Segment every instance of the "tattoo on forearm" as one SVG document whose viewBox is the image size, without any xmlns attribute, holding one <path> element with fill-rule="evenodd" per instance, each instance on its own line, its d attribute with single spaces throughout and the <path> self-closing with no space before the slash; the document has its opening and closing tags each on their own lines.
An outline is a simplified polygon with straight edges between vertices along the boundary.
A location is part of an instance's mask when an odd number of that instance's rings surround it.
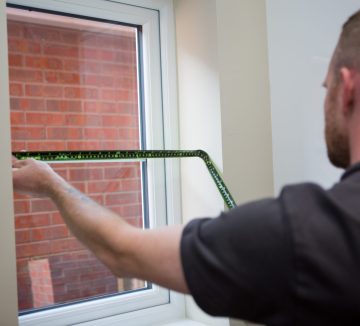
<svg viewBox="0 0 360 326">
<path fill-rule="evenodd" d="M 86 203 L 92 204 L 94 205 L 98 205 L 97 203 L 74 187 L 71 186 L 67 188 L 67 192 L 73 196 L 77 197 L 77 198 Z"/>
</svg>

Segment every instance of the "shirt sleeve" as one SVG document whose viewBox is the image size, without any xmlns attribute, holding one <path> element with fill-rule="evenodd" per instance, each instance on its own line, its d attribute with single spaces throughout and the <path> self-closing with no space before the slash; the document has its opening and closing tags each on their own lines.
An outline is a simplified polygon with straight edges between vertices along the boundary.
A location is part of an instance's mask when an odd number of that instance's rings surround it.
<svg viewBox="0 0 360 326">
<path fill-rule="evenodd" d="M 194 220 L 187 225 L 183 232 L 181 243 L 181 256 L 183 268 L 187 284 L 196 302 L 203 310 L 212 315 L 233 317 L 266 324 L 287 325 L 291 324 L 291 312 L 292 308 L 291 287 L 293 271 L 292 244 L 289 227 L 283 215 L 280 201 L 276 199 L 267 199 L 240 206 L 222 214 L 218 218 L 212 219 L 207 218 Z"/>
</svg>

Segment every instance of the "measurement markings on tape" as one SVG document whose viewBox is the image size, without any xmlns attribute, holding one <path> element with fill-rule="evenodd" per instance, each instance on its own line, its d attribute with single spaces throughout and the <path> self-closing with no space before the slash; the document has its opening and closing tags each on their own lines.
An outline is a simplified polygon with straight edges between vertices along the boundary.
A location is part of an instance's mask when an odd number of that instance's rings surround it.
<svg viewBox="0 0 360 326">
<path fill-rule="evenodd" d="M 198 157 L 203 160 L 216 186 L 228 208 L 233 208 L 237 205 L 210 157 L 205 151 L 201 150 L 122 150 L 121 151 L 113 150 L 111 151 L 58 151 L 36 152 L 14 152 L 13 155 L 18 159 L 23 160 L 31 158 L 51 163 L 52 162 L 81 161 L 98 161 L 107 160 L 120 161 L 143 160 L 161 158 L 179 158 Z"/>
</svg>

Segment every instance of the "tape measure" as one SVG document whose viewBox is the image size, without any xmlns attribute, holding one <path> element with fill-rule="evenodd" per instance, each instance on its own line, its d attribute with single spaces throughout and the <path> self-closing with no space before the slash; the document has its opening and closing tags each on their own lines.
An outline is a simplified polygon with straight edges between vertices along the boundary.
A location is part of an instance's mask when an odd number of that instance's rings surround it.
<svg viewBox="0 0 360 326">
<path fill-rule="evenodd" d="M 52 163 L 56 162 L 77 161 L 122 161 L 143 160 L 161 158 L 177 158 L 198 157 L 203 160 L 216 186 L 228 208 L 234 208 L 236 204 L 231 194 L 225 184 L 220 174 L 217 170 L 213 162 L 207 153 L 202 150 L 126 150 L 122 151 L 113 150 L 109 151 L 58 151 L 36 152 L 14 152 L 13 154 L 18 160 L 23 160 L 31 158 Z"/>
</svg>

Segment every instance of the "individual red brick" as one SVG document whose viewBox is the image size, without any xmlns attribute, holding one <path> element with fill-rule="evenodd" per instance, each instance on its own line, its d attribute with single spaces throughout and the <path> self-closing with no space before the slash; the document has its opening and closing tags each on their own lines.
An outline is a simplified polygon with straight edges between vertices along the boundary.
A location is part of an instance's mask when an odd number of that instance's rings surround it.
<svg viewBox="0 0 360 326">
<path fill-rule="evenodd" d="M 81 83 L 85 86 L 101 86 L 100 81 L 101 81 L 98 75 L 94 75 L 86 74 L 85 75 L 81 75 Z"/>
<path fill-rule="evenodd" d="M 26 123 L 29 125 L 33 125 L 60 126 L 64 125 L 65 121 L 65 119 L 64 115 L 56 113 L 40 113 L 42 114 L 36 113 L 26 113 Z"/>
<path fill-rule="evenodd" d="M 50 228 L 51 232 L 51 238 L 54 239 L 67 238 L 69 235 L 69 231 L 66 225 L 55 225 L 57 226 L 53 226 Z"/>
<path fill-rule="evenodd" d="M 19 98 L 11 98 L 10 101 L 10 106 L 11 110 L 16 110 L 37 111 L 41 111 L 45 110 L 45 102 L 43 99 L 39 99 Z"/>
<path fill-rule="evenodd" d="M 33 228 L 31 231 L 31 239 L 33 242 L 46 240 L 64 238 L 68 238 L 69 234 L 68 228 L 64 225 L 55 225 L 57 226 L 53 226 L 42 228 Z"/>
<path fill-rule="evenodd" d="M 10 96 L 22 96 L 23 94 L 23 85 L 20 83 L 10 83 Z"/>
<path fill-rule="evenodd" d="M 119 92 L 118 90 L 110 89 L 103 89 L 102 88 L 100 97 L 102 100 L 111 101 L 115 101 L 119 100 Z"/>
<path fill-rule="evenodd" d="M 125 115 L 129 114 L 135 116 L 138 120 L 138 114 L 139 108 L 137 104 L 138 103 L 127 103 L 121 102 L 123 103 L 118 103 L 117 109 L 117 113 L 122 114 L 120 115 Z"/>
<path fill-rule="evenodd" d="M 10 113 L 11 121 L 11 125 L 20 125 L 25 123 L 25 116 L 24 112 L 20 112 L 12 111 Z"/>
<path fill-rule="evenodd" d="M 94 169 L 87 168 L 83 168 L 81 169 L 71 169 L 69 172 L 69 181 L 81 181 L 98 180 L 102 180 L 103 178 L 103 170 L 98 168 L 92 168 Z"/>
<path fill-rule="evenodd" d="M 115 76 L 113 75 L 124 76 L 136 76 L 137 72 L 137 69 L 135 65 L 131 65 L 125 64 L 127 65 L 120 64 L 108 63 L 104 63 L 102 64 L 101 65 L 101 71 L 103 74 L 110 75 Z"/>
<path fill-rule="evenodd" d="M 12 135 L 13 139 L 23 140 L 38 139 L 44 139 L 45 137 L 45 130 L 41 128 L 27 127 L 12 127 L 11 130 Z"/>
<path fill-rule="evenodd" d="M 37 142 L 33 142 L 29 141 L 26 143 L 26 147 L 25 149 L 29 151 L 57 151 L 66 150 L 66 145 L 63 140 L 61 141 L 55 141 Z"/>
<path fill-rule="evenodd" d="M 120 184 L 122 192 L 123 191 L 141 191 L 141 181 L 138 179 L 127 179 L 123 180 L 120 180 Z"/>
<path fill-rule="evenodd" d="M 107 140 L 114 139 L 118 139 L 119 137 L 119 133 L 117 128 L 85 128 L 84 131 L 84 135 L 85 139 L 103 139 Z"/>
<path fill-rule="evenodd" d="M 54 203 L 48 199 L 33 199 L 31 202 L 31 213 L 47 212 L 51 212 L 56 210 L 56 207 Z"/>
<path fill-rule="evenodd" d="M 124 126 L 136 126 L 137 124 L 137 118 L 131 115 L 105 115 L 103 116 L 102 117 L 103 125 L 106 126 L 115 126 L 119 127 Z"/>
<path fill-rule="evenodd" d="M 94 182 L 88 182 L 88 193 L 105 193 L 118 192 L 122 190 L 121 182 L 117 181 L 98 181 Z"/>
<path fill-rule="evenodd" d="M 139 176 L 137 167 L 135 166 L 133 167 L 117 167 L 105 168 L 104 171 L 104 178 L 107 179 L 116 179 L 129 178 L 133 178 Z M 139 163 L 134 163 L 137 164 Z"/>
<path fill-rule="evenodd" d="M 130 102 L 137 103 L 138 98 L 136 97 L 138 96 L 136 91 L 132 90 L 119 89 L 118 94 L 118 99 L 119 101 Z"/>
<path fill-rule="evenodd" d="M 70 150 L 76 151 L 77 149 L 78 151 L 85 150 L 97 150 L 101 148 L 101 145 L 99 141 L 68 141 L 66 145 L 67 145 L 67 149 Z"/>
<path fill-rule="evenodd" d="M 64 59 L 63 62 L 63 70 L 66 71 L 80 71 L 81 63 L 79 60 L 75 59 Z M 84 72 L 82 71 L 81 71 L 82 73 Z"/>
<path fill-rule="evenodd" d="M 101 51 L 96 48 L 92 48 L 84 47 L 80 49 L 80 52 L 79 57 L 82 58 L 89 60 L 97 60 L 101 58 Z"/>
<path fill-rule="evenodd" d="M 58 70 L 62 69 L 63 65 L 62 60 L 58 58 L 54 58 L 41 56 L 26 56 L 25 60 L 25 64 L 27 67 L 34 68 L 57 70 Z"/>
<path fill-rule="evenodd" d="M 69 114 L 65 116 L 66 125 L 71 126 L 101 126 L 102 124 L 102 120 L 101 116 L 92 114 L 94 115 L 86 114 L 88 115 L 74 114 Z"/>
<path fill-rule="evenodd" d="M 120 194 L 107 194 L 105 197 L 105 204 L 111 206 L 115 205 L 132 204 L 138 203 L 137 193 L 122 193 Z"/>
<path fill-rule="evenodd" d="M 58 73 L 53 71 L 48 71 L 50 72 L 45 72 L 45 81 L 48 83 L 59 83 L 59 75 Z"/>
<path fill-rule="evenodd" d="M 94 42 L 99 48 L 114 48 L 114 37 L 109 35 L 99 35 Z"/>
<path fill-rule="evenodd" d="M 65 252 L 82 249 L 83 247 L 76 239 L 72 238 L 68 238 L 66 239 L 56 239 L 52 241 L 51 242 L 51 253 L 58 253 Z"/>
<path fill-rule="evenodd" d="M 92 61 L 80 61 L 80 66 L 78 70 L 83 74 L 87 73 L 90 74 L 98 74 L 100 73 L 102 68 L 100 63 Z"/>
<path fill-rule="evenodd" d="M 49 139 L 54 139 L 58 140 L 62 139 L 66 140 L 67 139 L 81 139 L 82 137 L 82 130 L 78 128 L 64 127 L 50 127 L 46 128 L 46 138 Z"/>
<path fill-rule="evenodd" d="M 63 84 L 68 84 L 79 85 L 80 83 L 80 75 L 77 73 L 59 73 L 59 82 Z"/>
<path fill-rule="evenodd" d="M 11 81 L 28 82 L 42 82 L 43 80 L 43 75 L 41 71 L 20 69 L 12 68 L 9 71 L 9 76 Z"/>
<path fill-rule="evenodd" d="M 61 59 L 57 58 L 45 58 L 45 63 L 44 61 L 45 67 L 45 68 L 53 70 L 61 70 L 63 67 L 63 63 Z"/>
<path fill-rule="evenodd" d="M 41 85 L 26 85 L 26 95 L 29 96 L 36 96 L 40 97 L 43 96 L 43 86 Z"/>
<path fill-rule="evenodd" d="M 98 85 L 104 87 L 114 87 L 115 85 L 115 78 L 112 76 L 101 76 L 101 78 L 99 78 L 99 82 Z"/>
<path fill-rule="evenodd" d="M 128 113 L 123 111 L 121 107 L 117 101 L 113 101 L 115 102 L 101 102 L 100 104 L 100 108 L 102 113 L 115 113 L 116 115 L 124 113 Z"/>
<path fill-rule="evenodd" d="M 28 260 L 26 259 L 17 259 L 16 264 L 17 272 L 18 276 L 20 274 L 25 274 L 25 276 L 28 272 Z"/>
<path fill-rule="evenodd" d="M 40 43 L 36 42 L 28 41 L 29 40 L 19 39 L 9 38 L 8 43 L 8 48 L 9 52 L 15 52 L 39 54 L 41 51 L 41 47 Z"/>
<path fill-rule="evenodd" d="M 139 146 L 138 142 L 123 141 L 119 140 L 121 141 L 102 141 L 97 148 L 101 149 L 102 150 L 130 150 L 137 149 L 140 147 Z"/>
<path fill-rule="evenodd" d="M 125 49 L 129 51 L 135 51 L 136 47 L 135 37 L 132 35 L 128 35 L 130 36 L 126 36 L 115 38 L 114 40 L 114 44 L 115 48 L 120 49 Z"/>
<path fill-rule="evenodd" d="M 64 94 L 66 98 L 87 99 L 97 99 L 98 97 L 98 91 L 96 88 L 82 87 L 65 87 L 64 90 Z"/>
<path fill-rule="evenodd" d="M 62 97 L 63 95 L 63 91 L 62 87 L 55 86 L 39 85 L 28 84 L 26 85 L 25 86 L 25 93 L 27 96 L 44 97 Z"/>
<path fill-rule="evenodd" d="M 50 224 L 50 216 L 47 214 L 31 214 L 33 215 L 16 216 L 15 219 L 15 225 L 16 229 L 19 229 L 26 228 L 24 229 L 36 227 L 46 226 Z"/>
<path fill-rule="evenodd" d="M 8 58 L 9 66 L 12 67 L 19 67 L 23 66 L 23 56 L 20 54 L 9 54 Z"/>
<path fill-rule="evenodd" d="M 99 102 L 95 101 L 85 101 L 84 104 L 84 111 L 87 113 L 100 113 L 101 111 L 101 107 Z"/>
<path fill-rule="evenodd" d="M 62 97 L 63 95 L 63 91 L 62 87 L 54 86 L 44 86 L 43 89 L 43 95 L 46 97 Z"/>
<path fill-rule="evenodd" d="M 81 112 L 82 110 L 82 102 L 77 100 L 62 100 L 64 99 L 59 100 L 53 99 L 55 100 L 48 100 L 46 101 L 46 105 L 47 111 L 51 111 L 66 112 Z"/>
<path fill-rule="evenodd" d="M 114 80 L 114 86 L 117 88 L 123 89 L 127 89 L 138 92 L 137 91 L 137 81 L 136 76 L 117 76 Z"/>
<path fill-rule="evenodd" d="M 51 214 L 51 224 L 54 225 L 62 224 L 63 226 L 64 222 L 64 221 L 59 212 L 55 212 Z"/>
<path fill-rule="evenodd" d="M 131 217 L 135 217 L 141 220 L 142 214 L 142 205 L 140 204 L 136 204 L 138 205 L 126 205 L 122 206 L 122 216 L 127 217 L 125 218 Z"/>
<path fill-rule="evenodd" d="M 134 139 L 138 139 L 139 137 L 139 132 L 137 128 L 123 128 L 119 130 L 119 135 L 120 139 L 130 139 L 128 140 Z"/>
<path fill-rule="evenodd" d="M 19 258 L 29 257 L 40 256 L 46 255 L 50 253 L 50 246 L 48 241 L 43 241 L 45 242 L 32 243 L 20 244 L 16 246 L 16 251 L 18 259 Z"/>
<path fill-rule="evenodd" d="M 16 230 L 15 232 L 15 236 L 16 242 L 17 244 L 29 242 L 30 240 L 30 231 L 28 230 Z"/>
<path fill-rule="evenodd" d="M 11 146 L 11 150 L 14 152 L 22 151 L 25 150 L 26 146 L 25 141 L 19 141 L 13 140 Z"/>
<path fill-rule="evenodd" d="M 135 64 L 136 62 L 136 53 L 132 51 L 118 51 L 116 52 L 115 53 L 115 60 L 120 63 L 123 64 Z"/>
<path fill-rule="evenodd" d="M 52 41 L 50 42 L 60 41 L 60 31 L 54 28 L 47 26 L 47 28 L 43 28 L 42 26 L 37 27 L 36 25 L 27 25 L 25 24 L 23 28 L 24 38 L 29 39 L 38 40 L 42 42 L 45 41 Z"/>
<path fill-rule="evenodd" d="M 78 47 L 74 46 L 70 46 L 53 44 L 48 44 L 44 46 L 44 54 L 48 55 L 52 55 L 64 57 L 78 57 L 79 55 L 79 51 Z"/>
<path fill-rule="evenodd" d="M 51 233 L 51 231 L 49 227 L 45 227 L 47 228 L 33 228 L 31 231 L 31 241 L 34 242 L 48 240 L 52 238 Z"/>
<path fill-rule="evenodd" d="M 107 50 L 103 50 L 100 52 L 100 56 L 101 60 L 108 61 L 115 61 L 116 57 L 115 53 L 116 52 Z"/>
<path fill-rule="evenodd" d="M 29 200 L 15 200 L 14 203 L 14 208 L 15 214 L 28 214 L 30 211 L 30 204 Z"/>
<path fill-rule="evenodd" d="M 50 83 L 67 84 L 71 84 L 78 85 L 80 82 L 80 78 L 79 74 L 71 73 L 60 73 L 52 71 L 50 72 L 46 72 L 45 74 L 45 78 L 46 82 Z"/>
</svg>

